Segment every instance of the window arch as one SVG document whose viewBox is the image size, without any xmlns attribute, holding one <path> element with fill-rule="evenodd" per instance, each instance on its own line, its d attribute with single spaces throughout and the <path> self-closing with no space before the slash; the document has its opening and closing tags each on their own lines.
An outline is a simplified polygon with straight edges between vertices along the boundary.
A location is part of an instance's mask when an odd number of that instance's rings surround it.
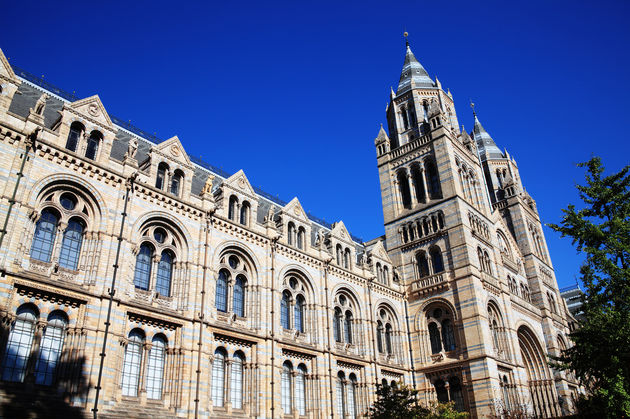
<svg viewBox="0 0 630 419">
<path fill-rule="evenodd" d="M 35 380 L 36 384 L 45 385 L 49 386 L 53 384 L 54 377 L 62 352 L 68 321 L 67 315 L 62 311 L 56 310 L 49 314 L 40 345 L 39 353 L 35 369 Z"/>
<path fill-rule="evenodd" d="M 352 325 L 353 317 L 352 312 L 348 310 L 348 311 L 345 312 L 344 321 L 344 338 L 346 343 L 353 343 L 353 333 Z"/>
<path fill-rule="evenodd" d="M 174 260 L 174 256 L 172 252 L 168 250 L 163 250 L 160 261 L 158 265 L 157 277 L 156 284 L 156 291 L 160 294 L 164 296 L 170 296 L 171 292 L 171 283 Z"/>
<path fill-rule="evenodd" d="M 389 270 L 387 265 L 384 265 L 383 268 L 383 282 L 385 285 L 389 285 Z"/>
<path fill-rule="evenodd" d="M 351 269 L 351 252 L 349 248 L 346 248 L 344 252 L 344 268 L 349 269 Z"/>
<path fill-rule="evenodd" d="M 385 328 L 385 342 L 386 350 L 387 354 L 391 355 L 393 353 L 392 346 L 392 328 L 391 324 L 387 324 Z"/>
<path fill-rule="evenodd" d="M 233 355 L 231 368 L 230 387 L 230 399 L 233 409 L 242 409 L 243 405 L 243 365 L 246 357 L 239 351 Z"/>
<path fill-rule="evenodd" d="M 71 270 L 77 270 L 85 225 L 85 222 L 79 218 L 72 218 L 69 222 L 67 227 L 63 234 L 60 256 L 59 257 L 59 266 Z"/>
<path fill-rule="evenodd" d="M 342 320 L 342 314 L 340 309 L 336 308 L 334 313 L 333 324 L 334 337 L 336 342 L 341 342 L 342 340 L 341 324 Z"/>
<path fill-rule="evenodd" d="M 247 317 L 249 308 L 248 305 L 248 288 L 251 283 L 255 270 L 251 261 L 241 250 L 235 248 L 228 250 L 222 254 L 219 260 L 219 274 L 217 278 L 215 293 L 215 307 L 218 311 L 226 313 L 233 313 L 239 317 Z"/>
<path fill-rule="evenodd" d="M 225 365 L 226 351 L 222 348 L 218 348 L 214 354 L 214 359 L 212 365 L 212 373 L 211 396 L 213 406 L 222 407 L 224 404 L 225 382 Z"/>
<path fill-rule="evenodd" d="M 300 364 L 297 369 L 297 374 L 295 377 L 295 393 L 294 391 L 295 406 L 297 413 L 301 416 L 306 416 L 306 398 L 305 396 L 307 391 L 306 386 L 306 381 L 307 369 L 304 364 Z"/>
<path fill-rule="evenodd" d="M 287 239 L 289 245 L 291 246 L 295 246 L 296 244 L 296 228 L 294 223 L 293 222 L 289 222 L 288 224 L 287 231 L 288 236 Z"/>
<path fill-rule="evenodd" d="M 229 278 L 231 274 L 225 269 L 221 269 L 218 276 L 217 280 L 216 285 L 215 306 L 218 311 L 227 312 L 228 283 Z"/>
<path fill-rule="evenodd" d="M 442 197 L 439 175 L 436 167 L 434 161 L 427 161 L 424 163 L 428 182 L 428 186 L 429 192 L 431 199 L 438 199 Z"/>
<path fill-rule="evenodd" d="M 395 345 L 394 326 L 397 323 L 390 307 L 381 306 L 376 315 L 377 319 L 377 348 L 379 352 L 390 356 L 394 354 Z"/>
<path fill-rule="evenodd" d="M 11 328 L 3 361 L 2 370 L 2 381 L 22 382 L 24 379 L 27 362 L 30 356 L 36 324 L 39 316 L 39 312 L 32 304 L 24 304 L 17 309 L 17 316 Z"/>
<path fill-rule="evenodd" d="M 284 361 L 282 369 L 281 383 L 282 407 L 284 414 L 288 415 L 292 413 L 292 386 L 291 379 L 293 371 L 293 365 L 288 361 Z"/>
<path fill-rule="evenodd" d="M 122 392 L 123 396 L 137 397 L 142 361 L 142 357 L 143 347 L 145 340 L 144 332 L 139 329 L 133 329 L 129 334 L 125 351 L 122 375 Z"/>
<path fill-rule="evenodd" d="M 346 289 L 336 294 L 333 304 L 334 310 L 333 325 L 333 329 L 336 342 L 351 344 L 355 344 L 355 333 L 357 333 L 354 326 L 359 324 L 356 314 L 358 312 L 355 298 Z"/>
<path fill-rule="evenodd" d="M 404 208 L 410 209 L 412 205 L 411 194 L 409 183 L 407 176 L 406 170 L 402 169 L 397 174 L 397 180 L 399 191 L 401 198 L 401 203 Z"/>
<path fill-rule="evenodd" d="M 442 348 L 439 329 L 436 322 L 431 322 L 428 327 L 431 345 L 432 354 L 436 354 L 441 352 Z"/>
<path fill-rule="evenodd" d="M 238 199 L 235 195 L 231 195 L 229 199 L 228 210 L 228 218 L 233 221 L 237 221 L 238 211 L 238 203 L 239 203 Z"/>
<path fill-rule="evenodd" d="M 249 224 L 250 215 L 251 211 L 251 206 L 249 202 L 248 201 L 244 201 L 241 206 L 240 213 L 239 223 L 242 225 L 248 226 Z"/>
<path fill-rule="evenodd" d="M 342 246 L 339 244 L 337 244 L 336 247 L 336 255 L 337 265 L 339 266 L 343 266 L 343 253 Z"/>
<path fill-rule="evenodd" d="M 140 248 L 136 258 L 136 263 L 134 277 L 134 283 L 135 287 L 144 290 L 148 290 L 150 281 L 153 255 L 153 247 L 149 244 L 143 243 Z"/>
<path fill-rule="evenodd" d="M 493 346 L 498 356 L 502 358 L 507 358 L 507 341 L 506 332 L 501 314 L 497 306 L 492 302 L 487 305 L 489 326 L 491 333 Z"/>
<path fill-rule="evenodd" d="M 384 353 L 383 344 L 384 327 L 381 320 L 377 320 L 377 348 L 379 353 Z"/>
<path fill-rule="evenodd" d="M 303 250 L 305 249 L 306 245 L 306 232 L 304 228 L 305 227 L 300 226 L 298 229 L 297 238 L 297 245 L 298 249 Z"/>
<path fill-rule="evenodd" d="M 454 327 L 454 316 L 450 309 L 440 304 L 436 305 L 432 305 L 426 312 L 431 350 L 431 354 L 437 354 L 443 351 L 447 353 L 456 349 L 456 343 Z"/>
<path fill-rule="evenodd" d="M 146 384 L 147 398 L 160 400 L 162 398 L 165 363 L 166 359 L 167 339 L 162 334 L 158 334 L 153 337 L 151 347 L 148 354 L 147 369 L 147 382 Z"/>
<path fill-rule="evenodd" d="M 102 133 L 96 130 L 90 134 L 90 136 L 88 139 L 86 148 L 85 157 L 92 160 L 96 160 L 100 144 L 103 139 Z"/>
<path fill-rule="evenodd" d="M 245 301 L 245 294 L 246 280 L 243 275 L 239 275 L 236 279 L 234 286 L 233 297 L 233 311 L 237 316 L 244 317 L 245 313 L 244 307 Z"/>
<path fill-rule="evenodd" d="M 166 163 L 162 162 L 158 165 L 155 187 L 161 190 L 165 188 L 167 181 L 167 175 L 169 171 L 169 167 Z"/>
<path fill-rule="evenodd" d="M 304 333 L 312 331 L 313 325 L 308 323 L 312 316 L 309 316 L 310 308 L 308 308 L 307 303 L 312 296 L 312 291 L 309 281 L 304 277 L 302 273 L 295 271 L 291 271 L 284 277 L 282 285 L 281 316 L 281 326 L 287 330 L 293 330 L 300 333 Z"/>
<path fill-rule="evenodd" d="M 43 210 L 39 219 L 36 224 L 35 232 L 31 246 L 30 257 L 44 262 L 50 262 L 53 248 L 55 241 L 57 226 L 59 222 L 59 216 L 56 211 L 47 208 Z"/>
<path fill-rule="evenodd" d="M 184 177 L 184 173 L 180 169 L 176 169 L 174 173 L 171 180 L 170 193 L 174 195 L 179 197 L 183 188 Z"/>
<path fill-rule="evenodd" d="M 420 277 L 424 277 L 429 276 L 429 266 L 427 256 L 425 252 L 421 251 L 416 254 L 416 260 L 418 271 L 419 278 Z"/>
<path fill-rule="evenodd" d="M 294 325 L 296 330 L 303 333 L 304 331 L 304 319 L 305 301 L 303 295 L 297 295 L 294 310 Z"/>
<path fill-rule="evenodd" d="M 432 246 L 429 251 L 431 257 L 433 272 L 434 274 L 439 273 L 444 271 L 444 264 L 441 249 L 437 246 Z"/>
<path fill-rule="evenodd" d="M 533 332 L 525 326 L 520 326 L 517 333 L 521 354 L 527 375 L 529 389 L 535 415 L 542 417 L 549 417 L 558 415 L 559 411 L 556 400 L 557 400 L 555 389 L 547 363 L 546 356 Z"/>
<path fill-rule="evenodd" d="M 289 330 L 291 325 L 290 322 L 290 316 L 291 296 L 289 291 L 285 291 L 282 293 L 281 308 L 281 323 L 283 328 Z"/>
<path fill-rule="evenodd" d="M 347 394 L 348 416 L 351 419 L 355 419 L 359 412 L 358 412 L 356 396 L 357 390 L 357 379 L 355 374 L 351 373 L 349 376 L 349 381 L 347 384 L 348 388 L 347 389 Z"/>
<path fill-rule="evenodd" d="M 85 131 L 84 125 L 76 121 L 71 124 L 70 129 L 66 143 L 66 149 L 75 152 L 77 151 L 77 147 Z"/>
<path fill-rule="evenodd" d="M 346 391 L 345 374 L 340 371 L 337 377 L 337 409 L 339 417 L 344 418 L 346 417 Z"/>
</svg>

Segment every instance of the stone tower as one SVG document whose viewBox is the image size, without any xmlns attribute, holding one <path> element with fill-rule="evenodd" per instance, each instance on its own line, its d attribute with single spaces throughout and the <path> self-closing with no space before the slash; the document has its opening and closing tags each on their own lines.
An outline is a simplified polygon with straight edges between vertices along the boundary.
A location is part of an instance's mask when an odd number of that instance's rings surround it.
<svg viewBox="0 0 630 419">
<path fill-rule="evenodd" d="M 566 347 L 567 323 L 535 203 L 524 190 L 515 160 L 499 148 L 475 115 L 473 133 L 460 130 L 451 93 L 444 90 L 437 78 L 432 79 L 407 45 L 405 60 L 396 92 L 391 91 L 387 114 L 388 135 L 382 126 L 375 141 L 383 206 L 386 249 L 406 290 L 412 358 L 413 382 L 427 400 L 454 401 L 459 408 L 467 408 L 476 416 L 482 416 L 496 409 L 527 409 L 542 417 L 556 416 L 571 410 L 571 396 L 578 389 L 565 374 L 551 370 L 545 357 Z"/>
</svg>

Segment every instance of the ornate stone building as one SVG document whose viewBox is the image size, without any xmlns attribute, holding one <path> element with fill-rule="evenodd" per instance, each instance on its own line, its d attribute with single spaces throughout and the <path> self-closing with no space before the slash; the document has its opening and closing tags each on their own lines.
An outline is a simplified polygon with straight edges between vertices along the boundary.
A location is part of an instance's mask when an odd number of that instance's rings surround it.
<svg viewBox="0 0 630 419">
<path fill-rule="evenodd" d="M 546 354 L 555 354 L 567 346 L 567 311 L 559 293 L 534 200 L 524 191 L 516 162 L 498 147 L 476 118 L 472 134 L 459 129 L 452 96 L 425 72 L 408 47 L 397 92 L 392 91 L 387 113 L 389 136 L 382 127 L 375 141 L 385 221 L 385 235 L 364 243 L 352 236 L 341 221 L 331 225 L 306 213 L 297 198 L 286 204 L 251 186 L 243 171 L 230 175 L 188 155 L 177 137 L 162 141 L 108 114 L 98 96 L 79 99 L 11 65 L 0 51 L 0 216 L 3 227 L 0 233 L 1 390 L 5 401 L 28 395 L 56 399 L 89 415 L 96 407 L 99 416 L 314 418 L 362 416 L 374 400 L 376 383 L 405 383 L 418 389 L 424 402 L 453 400 L 457 408 L 482 418 L 501 406 L 513 409 L 522 405 L 540 417 L 558 416 L 571 409 L 571 396 L 578 386 L 567 375 L 548 368 Z"/>
</svg>

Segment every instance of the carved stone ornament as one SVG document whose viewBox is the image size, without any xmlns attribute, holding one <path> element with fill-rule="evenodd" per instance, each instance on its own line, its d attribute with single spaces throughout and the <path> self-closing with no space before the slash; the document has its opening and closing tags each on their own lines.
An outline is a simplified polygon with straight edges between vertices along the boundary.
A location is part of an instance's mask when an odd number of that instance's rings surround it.
<svg viewBox="0 0 630 419">
<path fill-rule="evenodd" d="M 300 213 L 301 213 L 299 208 L 297 207 L 295 207 L 293 212 L 294 212 L 295 215 L 300 215 Z"/>
<path fill-rule="evenodd" d="M 181 153 L 177 145 L 173 144 L 170 148 L 170 153 L 175 157 L 179 157 Z"/>
<path fill-rule="evenodd" d="M 88 112 L 91 116 L 96 117 L 97 117 L 101 114 L 100 113 L 98 106 L 95 104 L 93 103 L 88 106 Z"/>
<path fill-rule="evenodd" d="M 246 183 L 244 179 L 244 178 L 240 177 L 242 178 L 239 178 L 238 184 L 239 188 L 244 189 L 245 189 L 246 185 Z"/>
</svg>

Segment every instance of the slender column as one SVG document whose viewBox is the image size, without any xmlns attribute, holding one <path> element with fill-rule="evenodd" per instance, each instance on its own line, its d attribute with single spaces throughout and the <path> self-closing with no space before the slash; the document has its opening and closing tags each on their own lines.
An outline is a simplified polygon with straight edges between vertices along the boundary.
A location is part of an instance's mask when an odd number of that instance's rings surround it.
<svg viewBox="0 0 630 419">
<path fill-rule="evenodd" d="M 410 194 L 411 203 L 412 207 L 415 203 L 419 203 L 419 201 L 416 193 L 415 182 L 413 178 L 410 173 L 410 170 L 406 170 L 406 172 L 407 180 L 409 184 Z"/>
<path fill-rule="evenodd" d="M 430 194 L 429 190 L 427 186 L 428 183 L 426 177 L 426 171 L 423 165 L 422 165 L 419 170 L 420 170 L 420 176 L 424 191 L 425 191 L 424 201 L 427 203 L 430 201 Z"/>
</svg>

